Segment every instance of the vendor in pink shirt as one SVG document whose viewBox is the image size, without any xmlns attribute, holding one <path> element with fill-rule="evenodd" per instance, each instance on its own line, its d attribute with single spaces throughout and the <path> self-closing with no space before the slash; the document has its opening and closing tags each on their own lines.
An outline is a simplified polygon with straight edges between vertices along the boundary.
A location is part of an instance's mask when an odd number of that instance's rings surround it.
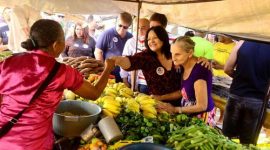
<svg viewBox="0 0 270 150">
<path fill-rule="evenodd" d="M 81 96 L 90 99 L 97 99 L 100 95 L 105 87 L 110 73 L 114 67 L 114 61 L 107 59 L 105 63 L 105 69 L 98 82 L 95 86 L 83 79 L 82 75 L 76 70 L 62 63 L 56 74 L 49 84 L 36 100 L 35 100 L 30 105 L 29 102 L 37 90 L 46 78 L 56 62 L 55 58 L 59 56 L 65 47 L 64 33 L 60 24 L 52 20 L 42 19 L 34 23 L 30 31 L 30 35 L 29 39 L 22 43 L 22 47 L 28 50 L 28 52 L 17 54 L 8 58 L 0 63 L 0 129 L 17 114 L 25 108 L 28 107 L 16 123 L 7 134 L 0 138 L 0 150 L 51 150 L 53 147 L 53 139 L 52 120 L 53 114 L 57 107 L 61 99 L 64 89 L 68 89 Z"/>
</svg>

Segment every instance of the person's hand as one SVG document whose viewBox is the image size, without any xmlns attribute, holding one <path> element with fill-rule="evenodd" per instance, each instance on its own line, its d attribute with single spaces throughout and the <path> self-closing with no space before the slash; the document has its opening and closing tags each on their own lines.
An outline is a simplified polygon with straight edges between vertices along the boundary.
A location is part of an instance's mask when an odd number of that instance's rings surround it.
<svg viewBox="0 0 270 150">
<path fill-rule="evenodd" d="M 197 63 L 202 63 L 200 64 L 209 70 L 211 70 L 212 66 L 211 67 L 211 62 L 207 59 L 203 57 L 199 57 Z"/>
<path fill-rule="evenodd" d="M 223 71 L 224 66 L 217 62 L 218 61 L 213 60 L 212 63 L 212 67 L 215 69 L 222 69 Z"/>
<path fill-rule="evenodd" d="M 170 114 L 174 114 L 175 111 L 173 110 L 175 110 L 174 106 L 170 105 L 172 104 L 161 102 L 157 102 L 156 108 L 158 112 L 166 111 L 167 112 Z"/>
<path fill-rule="evenodd" d="M 114 69 L 115 65 L 115 60 L 110 58 L 109 58 L 105 60 L 105 69 L 111 71 Z"/>
</svg>

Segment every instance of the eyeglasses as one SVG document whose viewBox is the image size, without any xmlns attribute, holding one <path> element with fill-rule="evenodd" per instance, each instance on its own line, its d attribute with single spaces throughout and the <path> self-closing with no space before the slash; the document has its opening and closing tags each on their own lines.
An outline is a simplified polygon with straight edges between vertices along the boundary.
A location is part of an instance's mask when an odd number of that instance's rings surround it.
<svg viewBox="0 0 270 150">
<path fill-rule="evenodd" d="M 128 29 L 130 27 L 126 26 L 120 24 L 118 25 L 121 29 L 122 26 L 124 29 Z"/>
</svg>

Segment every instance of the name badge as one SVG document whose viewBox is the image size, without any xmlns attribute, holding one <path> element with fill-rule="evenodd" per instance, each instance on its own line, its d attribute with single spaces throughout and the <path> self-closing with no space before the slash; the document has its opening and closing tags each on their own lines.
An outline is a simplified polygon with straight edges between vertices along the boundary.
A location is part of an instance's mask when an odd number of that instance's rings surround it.
<svg viewBox="0 0 270 150">
<path fill-rule="evenodd" d="M 79 47 L 79 44 L 76 43 L 72 46 L 76 47 Z"/>
<path fill-rule="evenodd" d="M 86 49 L 89 47 L 87 44 L 83 44 L 83 46 L 82 47 Z"/>
<path fill-rule="evenodd" d="M 113 37 L 113 42 L 116 42 L 114 43 L 118 42 L 118 38 L 117 37 Z"/>
<path fill-rule="evenodd" d="M 164 75 L 165 71 L 163 67 L 159 67 L 156 69 L 156 73 L 159 75 Z"/>
</svg>

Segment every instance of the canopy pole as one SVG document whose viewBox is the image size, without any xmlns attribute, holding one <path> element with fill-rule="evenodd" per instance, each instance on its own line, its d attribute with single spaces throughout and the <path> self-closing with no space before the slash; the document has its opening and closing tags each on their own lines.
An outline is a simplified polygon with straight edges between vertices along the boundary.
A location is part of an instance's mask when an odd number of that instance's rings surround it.
<svg viewBox="0 0 270 150">
<path fill-rule="evenodd" d="M 137 23 L 136 32 L 137 30 L 136 39 L 135 53 L 136 55 L 138 47 L 138 43 L 139 31 L 138 33 L 139 29 L 139 26 L 140 12 L 141 7 L 142 3 L 140 0 L 137 0 L 138 4 L 137 17 Z M 133 70 L 135 71 L 131 71 L 131 88 L 134 92 L 136 89 L 136 84 L 137 74 L 137 70 Z"/>
</svg>

